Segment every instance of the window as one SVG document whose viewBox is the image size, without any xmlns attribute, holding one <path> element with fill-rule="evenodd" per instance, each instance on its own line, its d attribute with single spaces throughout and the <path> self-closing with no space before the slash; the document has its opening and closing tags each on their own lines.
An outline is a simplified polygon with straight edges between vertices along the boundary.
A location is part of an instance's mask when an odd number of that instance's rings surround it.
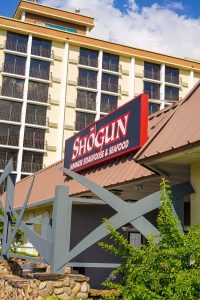
<svg viewBox="0 0 200 300">
<path fill-rule="evenodd" d="M 27 52 L 27 48 L 28 36 L 22 35 L 17 33 L 9 32 L 7 33 L 6 48 L 6 49 L 24 53 Z"/>
<path fill-rule="evenodd" d="M 18 146 L 19 140 L 19 133 L 20 127 L 18 126 L 3 124 L 1 124 L 0 129 L 0 144 L 4 145 L 17 146 Z"/>
<path fill-rule="evenodd" d="M 37 82 L 29 81 L 28 90 L 28 100 L 36 101 L 41 102 L 47 103 L 48 101 L 48 91 L 49 85 L 45 83 L 41 83 Z"/>
<path fill-rule="evenodd" d="M 86 91 L 82 90 L 78 90 L 77 93 L 77 100 L 76 107 L 79 108 L 90 110 L 96 110 L 96 93 L 94 92 Z"/>
<path fill-rule="evenodd" d="M 41 79 L 49 80 L 50 66 L 50 62 L 33 59 L 31 59 L 30 70 L 30 77 L 40 78 Z"/>
<path fill-rule="evenodd" d="M 8 162 L 12 157 L 13 161 L 14 170 L 16 170 L 16 165 L 18 153 L 18 151 L 16 150 L 1 148 L 0 155 L 0 169 L 4 169 L 6 166 Z"/>
<path fill-rule="evenodd" d="M 39 56 L 46 57 L 50 58 L 51 56 L 51 45 L 52 45 L 51 41 L 41 39 L 34 37 L 33 36 L 32 43 L 31 54 Z"/>
<path fill-rule="evenodd" d="M 29 148 L 44 149 L 45 143 L 44 138 L 45 140 L 45 131 L 44 129 L 34 128 L 27 127 L 25 128 L 24 141 L 24 147 Z"/>
<path fill-rule="evenodd" d="M 159 109 L 160 111 L 160 104 L 156 103 L 149 102 L 148 106 L 149 110 L 149 115 L 150 115 L 158 111 Z"/>
<path fill-rule="evenodd" d="M 39 171 L 43 166 L 43 160 L 44 154 L 42 153 L 33 152 L 29 151 L 23 151 L 22 166 L 22 172 L 34 173 L 35 172 Z"/>
<path fill-rule="evenodd" d="M 160 99 L 160 85 L 155 83 L 148 82 L 144 82 L 144 93 L 145 93 L 149 94 L 149 98 L 152 99 Z"/>
<path fill-rule="evenodd" d="M 98 65 L 98 52 L 90 49 L 80 48 L 80 55 L 79 64 L 95 67 L 99 66 Z"/>
<path fill-rule="evenodd" d="M 165 70 L 165 81 L 168 82 L 175 84 L 179 84 L 179 69 L 170 67 L 168 67 L 166 65 Z"/>
<path fill-rule="evenodd" d="M 9 73 L 11 73 L 21 75 L 25 75 L 25 70 L 26 58 L 25 58 L 21 56 L 17 56 L 9 54 L 6 53 L 5 56 L 4 67 L 3 71 Z"/>
<path fill-rule="evenodd" d="M 2 82 L 2 86 L 1 95 L 16 98 L 23 98 L 24 80 L 19 79 L 15 78 L 11 78 L 11 77 L 4 76 Z"/>
<path fill-rule="evenodd" d="M 101 96 L 101 100 L 100 111 L 103 112 L 108 113 L 117 108 L 118 98 L 115 96 L 102 94 Z"/>
<path fill-rule="evenodd" d="M 89 88 L 93 88 L 96 89 L 97 87 L 97 72 L 95 71 L 88 70 L 80 68 L 79 67 L 79 72 L 78 85 L 81 86 Z"/>
<path fill-rule="evenodd" d="M 76 120 L 75 129 L 78 130 L 78 131 L 83 129 L 95 121 L 95 114 L 86 113 L 80 112 L 76 112 Z"/>
<path fill-rule="evenodd" d="M 179 88 L 175 87 L 167 86 L 165 86 L 165 100 L 178 101 L 179 99 Z"/>
<path fill-rule="evenodd" d="M 118 77 L 119 76 L 110 74 L 104 73 L 102 75 L 102 80 L 101 89 L 105 91 L 107 91 L 117 93 L 119 92 L 118 83 Z"/>
<path fill-rule="evenodd" d="M 144 62 L 144 77 L 147 78 L 153 79 L 156 80 L 160 80 L 160 65 L 147 62 Z"/>
<path fill-rule="evenodd" d="M 116 71 L 114 72 L 119 72 L 119 56 L 110 54 L 108 53 L 103 53 L 103 59 L 102 68 L 107 70 Z"/>
<path fill-rule="evenodd" d="M 17 102 L 14 102 L 6 100 L 0 100 L 0 119 L 2 120 L 6 120 L 11 121 L 20 122 L 21 118 L 21 112 L 22 104 Z"/>
<path fill-rule="evenodd" d="M 46 112 L 47 108 L 43 106 L 29 104 L 27 105 L 26 116 L 26 123 L 39 125 L 46 126 Z"/>
</svg>

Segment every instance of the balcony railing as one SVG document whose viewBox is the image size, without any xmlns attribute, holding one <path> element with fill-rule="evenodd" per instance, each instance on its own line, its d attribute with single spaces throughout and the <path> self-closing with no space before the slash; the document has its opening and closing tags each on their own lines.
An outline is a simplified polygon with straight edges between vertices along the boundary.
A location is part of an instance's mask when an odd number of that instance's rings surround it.
<svg viewBox="0 0 200 300">
<path fill-rule="evenodd" d="M 52 78 L 52 76 L 50 72 L 48 71 L 38 70 L 30 69 L 30 75 L 28 76 L 32 77 L 46 80 L 51 80 Z"/>
<path fill-rule="evenodd" d="M 121 87 L 116 84 L 102 82 L 101 88 L 102 90 L 114 93 L 116 93 L 120 94 L 121 92 Z"/>
<path fill-rule="evenodd" d="M 23 146 L 26 148 L 29 148 L 42 149 L 42 150 L 46 149 L 46 142 L 44 140 L 32 138 L 24 137 L 24 142 Z"/>
<path fill-rule="evenodd" d="M 47 58 L 53 58 L 53 51 L 51 49 L 34 47 L 32 45 L 31 54 L 34 55 L 39 56 Z"/>
<path fill-rule="evenodd" d="M 19 142 L 19 135 L 15 135 L 11 136 L 7 135 L 1 135 L 0 138 L 0 144 L 2 145 L 17 146 L 18 146 Z"/>
<path fill-rule="evenodd" d="M 108 70 L 111 71 L 121 73 L 122 71 L 121 65 L 119 63 L 105 62 L 103 61 L 102 65 L 102 69 Z"/>
<path fill-rule="evenodd" d="M 79 108 L 88 110 L 92 110 L 95 111 L 96 109 L 96 101 L 92 101 L 88 100 L 77 99 L 76 107 Z"/>
<path fill-rule="evenodd" d="M 21 114 L 19 113 L 8 112 L 4 111 L 0 111 L 0 120 L 4 120 L 8 121 L 19 122 L 21 121 Z"/>
<path fill-rule="evenodd" d="M 149 99 L 155 99 L 159 100 L 160 98 L 160 93 L 158 92 L 152 92 L 144 91 L 144 93 L 149 94 Z"/>
<path fill-rule="evenodd" d="M 40 92 L 37 90 L 29 92 L 28 91 L 28 95 L 27 99 L 33 101 L 45 103 L 50 103 L 50 96 L 47 94 L 43 92 Z"/>
<path fill-rule="evenodd" d="M 4 160 L 0 159 L 0 169 L 3 170 L 4 170 L 6 166 L 9 161 L 10 160 Z M 17 161 L 13 161 L 13 170 L 16 171 L 17 163 Z"/>
<path fill-rule="evenodd" d="M 78 80 L 78 85 L 84 87 L 96 89 L 97 87 L 97 81 L 95 80 L 80 78 Z"/>
<path fill-rule="evenodd" d="M 23 172 L 30 173 L 34 173 L 42 169 L 43 165 L 42 164 L 32 163 L 26 162 L 22 162 L 22 164 L 21 171 Z"/>
<path fill-rule="evenodd" d="M 165 100 L 168 101 L 179 101 L 179 95 L 175 95 L 171 94 L 173 95 L 165 95 Z"/>
<path fill-rule="evenodd" d="M 26 53 L 27 51 L 27 43 L 21 43 L 16 40 L 16 41 L 7 40 L 5 43 L 5 47 L 7 50 L 11 50 L 13 51 Z"/>
<path fill-rule="evenodd" d="M 95 67 L 97 68 L 98 66 L 98 59 L 96 59 L 88 57 L 80 56 L 79 59 L 79 64 L 88 66 Z"/>
<path fill-rule="evenodd" d="M 165 75 L 165 82 L 173 83 L 174 84 L 179 84 L 179 76 L 167 75 Z"/>
<path fill-rule="evenodd" d="M 25 73 L 25 67 L 22 67 L 15 64 L 10 64 L 10 63 L 8 64 L 3 64 L 2 66 L 3 72 L 15 74 L 19 75 L 23 75 L 24 77 Z"/>
<path fill-rule="evenodd" d="M 48 118 L 45 117 L 47 116 L 38 115 L 26 114 L 26 123 L 31 124 L 44 126 L 48 126 Z"/>
<path fill-rule="evenodd" d="M 151 70 L 153 71 L 145 70 L 144 71 L 144 77 L 147 78 L 155 80 L 160 80 L 160 72 L 158 72 Z"/>
<path fill-rule="evenodd" d="M 23 97 L 23 90 L 16 89 L 12 89 L 8 87 L 1 87 L 0 89 L 0 93 L 3 97 L 4 96 L 15 98 L 19 98 L 22 99 Z"/>
</svg>

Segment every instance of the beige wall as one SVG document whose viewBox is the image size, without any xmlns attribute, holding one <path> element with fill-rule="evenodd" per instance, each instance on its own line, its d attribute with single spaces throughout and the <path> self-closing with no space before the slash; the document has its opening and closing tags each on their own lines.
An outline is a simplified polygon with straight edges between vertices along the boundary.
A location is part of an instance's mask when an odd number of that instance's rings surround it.
<svg viewBox="0 0 200 300">
<path fill-rule="evenodd" d="M 191 195 L 191 225 L 196 225 L 194 224 L 200 223 L 200 161 L 191 165 L 191 183 L 195 191 L 196 192 Z"/>
<path fill-rule="evenodd" d="M 134 96 L 135 96 L 143 92 L 144 89 L 143 82 L 144 64 L 144 61 L 140 60 L 136 60 L 135 63 L 135 87 Z"/>
<path fill-rule="evenodd" d="M 180 77 L 180 84 L 181 86 L 179 94 L 180 98 L 184 98 L 187 94 L 189 90 L 189 71 L 187 70 L 180 70 L 179 75 L 180 73 L 179 79 Z"/>
</svg>

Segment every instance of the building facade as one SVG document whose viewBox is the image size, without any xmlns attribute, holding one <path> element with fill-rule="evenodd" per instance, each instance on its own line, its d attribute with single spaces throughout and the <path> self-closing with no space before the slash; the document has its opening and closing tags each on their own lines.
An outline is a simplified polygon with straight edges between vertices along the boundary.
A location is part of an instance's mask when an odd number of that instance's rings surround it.
<svg viewBox="0 0 200 300">
<path fill-rule="evenodd" d="M 51 164 L 63 158 L 65 140 L 78 131 L 134 97 L 144 92 L 149 94 L 149 115 L 175 102 L 184 97 L 200 78 L 200 62 L 178 58 L 96 39 L 89 36 L 90 32 L 94 26 L 94 19 L 77 13 L 68 12 L 27 1 L 21 0 L 12 19 L 0 17 L 0 63 L 1 67 L 0 80 L 0 169 L 3 170 L 8 160 L 13 156 L 16 176 L 18 180 Z"/>
</svg>

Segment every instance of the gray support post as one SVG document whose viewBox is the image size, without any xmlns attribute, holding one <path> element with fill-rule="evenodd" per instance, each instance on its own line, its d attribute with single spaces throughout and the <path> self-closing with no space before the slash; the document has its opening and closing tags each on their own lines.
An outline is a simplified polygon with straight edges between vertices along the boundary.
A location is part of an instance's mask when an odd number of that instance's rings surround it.
<svg viewBox="0 0 200 300">
<path fill-rule="evenodd" d="M 11 225 L 12 220 L 11 215 L 11 211 L 9 203 L 11 203 L 13 207 L 14 201 L 14 196 L 15 180 L 13 175 L 8 175 L 7 180 L 7 186 L 6 199 L 4 213 L 4 222 L 3 231 L 2 250 L 2 255 L 5 259 L 6 257 L 6 246 L 10 236 L 12 228 Z"/>
<path fill-rule="evenodd" d="M 71 223 L 72 200 L 69 197 L 68 191 L 68 187 L 64 186 L 56 186 L 55 195 L 55 199 L 53 205 L 53 213 L 52 220 L 53 218 L 52 229 L 52 234 L 54 243 L 53 246 L 51 262 L 51 272 L 64 272 L 64 266 L 61 268 L 58 267 L 58 262 L 60 258 L 65 257 L 69 251 L 70 245 Z"/>
</svg>

